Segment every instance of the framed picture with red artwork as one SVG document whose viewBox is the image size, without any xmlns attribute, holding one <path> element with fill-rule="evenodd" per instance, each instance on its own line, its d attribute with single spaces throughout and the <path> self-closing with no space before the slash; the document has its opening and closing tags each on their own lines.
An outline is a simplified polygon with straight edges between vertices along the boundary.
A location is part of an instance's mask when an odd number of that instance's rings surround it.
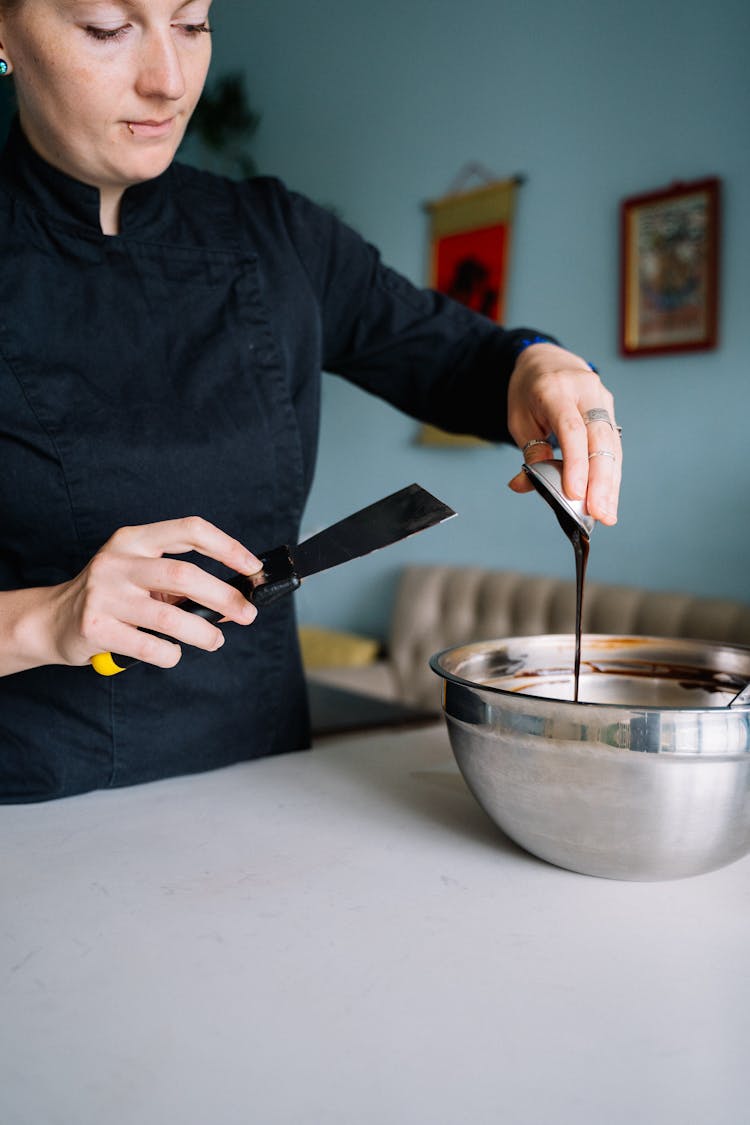
<svg viewBox="0 0 750 1125">
<path fill-rule="evenodd" d="M 626 198 L 621 204 L 621 290 L 620 349 L 627 357 L 715 348 L 718 342 L 719 282 L 720 180 L 712 177 Z"/>
</svg>

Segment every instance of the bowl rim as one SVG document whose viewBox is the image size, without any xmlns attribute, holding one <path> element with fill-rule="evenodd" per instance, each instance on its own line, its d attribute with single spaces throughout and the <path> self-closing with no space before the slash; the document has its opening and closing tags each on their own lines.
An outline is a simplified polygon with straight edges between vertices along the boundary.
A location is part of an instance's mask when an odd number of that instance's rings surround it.
<svg viewBox="0 0 750 1125">
<path fill-rule="evenodd" d="M 486 646 L 547 640 L 552 641 L 569 640 L 575 645 L 575 635 L 571 633 L 551 633 L 547 634 L 527 634 L 496 639 L 492 638 L 448 646 L 429 657 L 429 667 L 441 678 L 460 686 L 512 699 L 533 699 L 570 708 L 606 708 L 618 711 L 659 712 L 717 715 L 729 713 L 733 716 L 745 716 L 750 714 L 750 702 L 732 709 L 726 704 L 717 707 L 703 706 L 695 707 L 632 703 L 605 702 L 565 699 L 522 691 L 515 691 L 490 684 L 482 684 L 459 675 L 440 666 L 442 658 L 463 649 L 469 650 Z M 709 640 L 620 633 L 587 633 L 582 633 L 582 649 L 587 639 L 596 640 L 621 641 L 626 644 L 636 643 L 646 645 L 650 642 L 680 646 L 699 645 L 708 649 L 730 650 L 745 655 L 750 659 L 750 646 Z"/>
</svg>

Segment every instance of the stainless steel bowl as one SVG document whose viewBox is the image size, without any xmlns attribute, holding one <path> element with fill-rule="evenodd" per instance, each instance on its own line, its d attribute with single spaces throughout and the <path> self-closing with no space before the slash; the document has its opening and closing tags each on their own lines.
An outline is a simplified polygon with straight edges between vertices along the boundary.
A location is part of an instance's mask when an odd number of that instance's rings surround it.
<svg viewBox="0 0 750 1125">
<path fill-rule="evenodd" d="M 580 702 L 573 703 L 574 636 L 543 635 L 465 644 L 434 655 L 430 666 L 444 681 L 443 707 L 453 750 L 461 772 L 475 797 L 500 828 L 526 850 L 558 866 L 587 874 L 628 880 L 661 880 L 696 875 L 724 866 L 750 852 L 750 706 L 728 709 L 727 704 L 750 677 L 750 649 L 695 641 L 603 635 L 583 636 Z"/>
</svg>

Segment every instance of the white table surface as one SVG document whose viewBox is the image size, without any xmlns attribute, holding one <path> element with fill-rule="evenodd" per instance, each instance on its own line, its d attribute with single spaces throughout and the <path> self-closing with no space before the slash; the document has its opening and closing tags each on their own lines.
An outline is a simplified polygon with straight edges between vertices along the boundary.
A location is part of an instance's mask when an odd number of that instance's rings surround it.
<svg viewBox="0 0 750 1125">
<path fill-rule="evenodd" d="M 311 751 L 190 777 L 35 806 L 0 808 L 0 1121 L 5 1125 L 401 1125 L 741 1125 L 750 1120 L 750 860 L 686 881 L 644 884 L 596 880 L 557 869 L 523 853 L 489 823 L 454 769 L 444 728 L 437 727 L 341 738 Z"/>
</svg>

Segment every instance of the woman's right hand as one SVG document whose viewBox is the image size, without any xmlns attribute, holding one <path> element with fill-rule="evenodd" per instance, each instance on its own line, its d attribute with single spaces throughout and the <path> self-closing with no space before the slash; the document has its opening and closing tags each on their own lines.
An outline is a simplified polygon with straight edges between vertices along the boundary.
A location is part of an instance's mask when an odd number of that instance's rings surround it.
<svg viewBox="0 0 750 1125">
<path fill-rule="evenodd" d="M 170 556 L 194 550 L 244 575 L 258 572 L 262 563 L 242 545 L 200 516 L 122 528 L 113 534 L 75 579 L 53 588 L 52 639 L 53 659 L 44 662 L 83 665 L 100 652 L 116 652 L 166 669 L 178 663 L 183 642 L 211 652 L 222 646 L 224 638 L 221 630 L 201 617 L 181 610 L 178 603 L 187 598 L 220 613 L 223 618 L 246 626 L 253 621 L 258 611 L 238 590 L 193 563 Z M 143 631 L 148 630 L 173 638 L 173 642 Z"/>
</svg>

